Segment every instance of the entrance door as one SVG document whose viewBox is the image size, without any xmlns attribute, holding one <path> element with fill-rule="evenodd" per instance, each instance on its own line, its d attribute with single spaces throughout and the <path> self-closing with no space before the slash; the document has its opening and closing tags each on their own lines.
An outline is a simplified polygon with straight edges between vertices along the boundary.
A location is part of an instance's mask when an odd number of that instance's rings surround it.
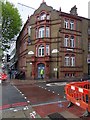
<svg viewBox="0 0 90 120">
<path fill-rule="evenodd" d="M 38 78 L 40 79 L 41 78 L 40 71 L 42 68 L 44 70 L 44 74 L 45 72 L 45 65 L 41 63 L 39 64 L 38 65 Z M 45 74 L 44 75 L 43 77 L 45 77 Z"/>
</svg>

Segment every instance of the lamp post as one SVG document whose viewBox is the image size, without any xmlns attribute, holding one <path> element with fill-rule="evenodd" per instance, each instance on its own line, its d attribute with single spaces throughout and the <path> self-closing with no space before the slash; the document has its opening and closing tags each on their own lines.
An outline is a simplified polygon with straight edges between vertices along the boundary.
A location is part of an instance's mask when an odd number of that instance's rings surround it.
<svg viewBox="0 0 90 120">
<path fill-rule="evenodd" d="M 57 80 L 59 77 L 59 70 L 60 64 L 59 66 L 60 62 L 59 64 L 60 60 L 59 58 L 60 56 L 60 35 L 61 29 L 60 27 L 57 33 L 57 51 L 58 49 L 57 54 Z"/>
</svg>

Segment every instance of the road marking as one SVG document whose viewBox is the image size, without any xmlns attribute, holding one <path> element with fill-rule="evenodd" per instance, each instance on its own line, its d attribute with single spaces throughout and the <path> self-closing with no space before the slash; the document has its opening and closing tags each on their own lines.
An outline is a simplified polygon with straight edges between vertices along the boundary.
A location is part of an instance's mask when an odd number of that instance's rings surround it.
<svg viewBox="0 0 90 120">
<path fill-rule="evenodd" d="M 59 83 L 49 83 L 45 85 L 47 86 L 63 86 L 67 84 L 67 82 L 61 82 Z"/>
<path fill-rule="evenodd" d="M 23 97 L 26 99 L 27 99 L 27 97 Z"/>
<path fill-rule="evenodd" d="M 54 91 L 51 92 L 56 93 Z"/>
<path fill-rule="evenodd" d="M 29 103 L 30 103 L 30 101 L 26 101 Z"/>
<path fill-rule="evenodd" d="M 19 110 L 15 109 L 12 111 L 16 112 Z"/>
<path fill-rule="evenodd" d="M 32 105 L 32 107 L 42 106 L 43 105 L 54 104 L 63 102 L 67 102 L 67 100 L 61 100 L 63 101 L 58 101 L 45 103 L 38 104 L 34 105 L 36 104 Z"/>
</svg>

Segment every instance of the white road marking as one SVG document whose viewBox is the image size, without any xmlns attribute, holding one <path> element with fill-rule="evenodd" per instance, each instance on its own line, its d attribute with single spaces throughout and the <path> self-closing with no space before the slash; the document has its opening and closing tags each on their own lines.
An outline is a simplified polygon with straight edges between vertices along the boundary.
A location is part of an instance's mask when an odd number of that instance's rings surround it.
<svg viewBox="0 0 90 120">
<path fill-rule="evenodd" d="M 59 83 L 49 83 L 45 85 L 47 86 L 63 86 L 67 84 L 67 82 L 61 82 Z"/>
</svg>

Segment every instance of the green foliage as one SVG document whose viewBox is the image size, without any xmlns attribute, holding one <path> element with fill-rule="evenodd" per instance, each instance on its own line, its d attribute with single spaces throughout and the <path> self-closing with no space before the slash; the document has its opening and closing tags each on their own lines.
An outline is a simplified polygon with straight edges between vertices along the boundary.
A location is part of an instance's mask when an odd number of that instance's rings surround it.
<svg viewBox="0 0 90 120">
<path fill-rule="evenodd" d="M 4 50 L 9 49 L 9 44 L 8 44 L 10 40 L 11 40 L 19 33 L 22 23 L 22 21 L 18 12 L 17 8 L 13 7 L 15 6 L 9 2 L 4 3 L 3 1 L 2 3 L 2 49 Z"/>
</svg>

